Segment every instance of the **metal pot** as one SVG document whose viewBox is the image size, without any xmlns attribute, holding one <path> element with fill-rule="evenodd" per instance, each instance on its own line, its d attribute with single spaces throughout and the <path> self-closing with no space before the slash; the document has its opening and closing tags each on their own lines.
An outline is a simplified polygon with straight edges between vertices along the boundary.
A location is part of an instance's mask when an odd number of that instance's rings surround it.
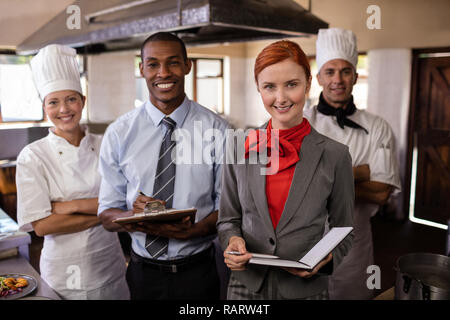
<svg viewBox="0 0 450 320">
<path fill-rule="evenodd" d="M 450 257 L 436 254 L 424 253 L 413 253 L 398 257 L 395 268 L 397 272 L 395 288 L 395 299 L 400 300 L 450 300 Z"/>
</svg>

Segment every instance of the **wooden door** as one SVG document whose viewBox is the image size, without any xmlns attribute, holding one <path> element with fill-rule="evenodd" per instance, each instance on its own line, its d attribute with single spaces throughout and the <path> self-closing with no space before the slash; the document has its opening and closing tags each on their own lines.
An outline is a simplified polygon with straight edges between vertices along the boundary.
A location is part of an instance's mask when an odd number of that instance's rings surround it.
<svg viewBox="0 0 450 320">
<path fill-rule="evenodd" d="M 450 55 L 417 54 L 415 58 L 415 66 L 413 74 L 412 99 L 412 115 L 410 119 L 410 140 L 408 158 L 411 163 L 413 147 L 417 147 L 417 164 L 414 217 L 420 218 L 446 225 L 450 217 Z"/>
</svg>

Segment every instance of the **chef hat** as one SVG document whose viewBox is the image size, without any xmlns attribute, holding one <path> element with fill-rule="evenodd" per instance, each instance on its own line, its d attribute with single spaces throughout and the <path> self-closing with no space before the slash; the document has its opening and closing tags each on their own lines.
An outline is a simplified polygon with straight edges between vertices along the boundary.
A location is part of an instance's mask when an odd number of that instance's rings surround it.
<svg viewBox="0 0 450 320">
<path fill-rule="evenodd" d="M 76 50 L 70 47 L 56 44 L 51 44 L 41 49 L 36 56 L 32 58 L 30 62 L 33 76 L 36 87 L 42 100 L 50 93 L 62 90 L 73 90 L 82 94 L 78 64 L 76 58 Z"/>
<path fill-rule="evenodd" d="M 329 61 L 335 59 L 342 59 L 347 61 L 352 64 L 355 69 L 357 64 L 358 54 L 355 34 L 351 31 L 338 28 L 331 28 L 327 29 L 319 29 L 318 38 L 316 42 L 316 61 L 319 73 L 322 66 Z"/>
</svg>

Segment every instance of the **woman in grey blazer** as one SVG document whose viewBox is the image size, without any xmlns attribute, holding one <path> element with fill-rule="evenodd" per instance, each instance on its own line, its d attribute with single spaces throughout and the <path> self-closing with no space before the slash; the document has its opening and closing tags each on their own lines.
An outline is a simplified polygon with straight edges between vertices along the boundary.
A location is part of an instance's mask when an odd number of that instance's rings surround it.
<svg viewBox="0 0 450 320">
<path fill-rule="evenodd" d="M 255 80 L 265 108 L 272 118 L 261 128 L 266 130 L 254 131 L 247 137 L 245 155 L 238 154 L 235 163 L 224 165 L 219 215 L 217 225 L 220 242 L 225 251 L 225 262 L 232 271 L 228 288 L 228 299 L 328 299 L 327 275 L 332 273 L 351 247 L 352 235 L 348 236 L 323 260 L 310 272 L 301 269 L 272 267 L 248 264 L 252 252 L 276 255 L 284 259 L 299 260 L 323 237 L 327 223 L 331 227 L 353 226 L 354 187 L 351 160 L 347 147 L 316 132 L 303 117 L 303 108 L 311 82 L 310 66 L 307 57 L 296 43 L 289 41 L 278 41 L 264 48 L 257 58 L 255 65 Z M 268 150 L 270 163 L 263 164 L 253 161 L 252 154 L 265 152 Z M 238 251 L 239 255 L 227 254 L 231 251 Z"/>
</svg>

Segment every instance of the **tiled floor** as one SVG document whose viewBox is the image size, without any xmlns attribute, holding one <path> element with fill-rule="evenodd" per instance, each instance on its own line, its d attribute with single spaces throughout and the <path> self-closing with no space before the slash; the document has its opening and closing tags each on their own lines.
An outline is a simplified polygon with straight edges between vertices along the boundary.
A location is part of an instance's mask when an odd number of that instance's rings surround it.
<svg viewBox="0 0 450 320">
<path fill-rule="evenodd" d="M 416 224 L 409 221 L 403 222 L 388 219 L 378 214 L 372 220 L 372 225 L 374 241 L 374 248 L 375 264 L 379 266 L 381 271 L 381 289 L 375 292 L 376 295 L 394 286 L 396 274 L 394 267 L 397 259 L 404 254 L 415 252 L 425 252 L 441 254 L 445 253 L 447 237 L 447 231 L 427 226 Z M 42 238 L 36 237 L 32 232 L 32 243 L 30 247 L 30 261 L 34 268 L 39 271 L 39 261 L 40 251 L 42 247 Z M 129 243 L 125 235 L 122 240 L 125 248 L 129 248 Z M 125 250 L 126 257 L 130 251 Z"/>
</svg>

